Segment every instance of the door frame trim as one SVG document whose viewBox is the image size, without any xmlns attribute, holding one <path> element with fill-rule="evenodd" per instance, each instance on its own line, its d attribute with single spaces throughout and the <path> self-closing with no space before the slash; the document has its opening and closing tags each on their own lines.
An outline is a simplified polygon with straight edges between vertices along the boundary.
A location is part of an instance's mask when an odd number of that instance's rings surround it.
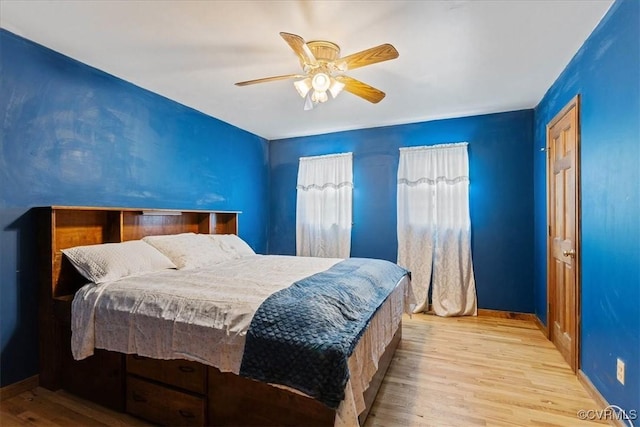
<svg viewBox="0 0 640 427">
<path fill-rule="evenodd" d="M 579 93 L 562 108 L 546 126 L 546 197 L 547 205 L 546 209 L 547 225 L 545 232 L 547 245 L 546 252 L 546 258 L 547 306 L 547 338 L 551 339 L 553 319 L 550 302 L 551 298 L 550 268 L 553 262 L 552 240 L 550 234 L 551 214 L 550 183 L 550 130 L 557 122 L 561 120 L 570 109 L 575 108 L 576 114 L 576 153 L 575 176 L 576 174 L 575 189 L 576 194 L 575 201 L 575 252 L 574 265 L 576 277 L 575 302 L 575 320 L 576 330 L 573 339 L 575 372 L 580 371 L 580 356 L 581 344 L 580 340 L 581 326 L 581 241 L 581 176 L 580 172 L 581 144 L 581 98 Z"/>
</svg>

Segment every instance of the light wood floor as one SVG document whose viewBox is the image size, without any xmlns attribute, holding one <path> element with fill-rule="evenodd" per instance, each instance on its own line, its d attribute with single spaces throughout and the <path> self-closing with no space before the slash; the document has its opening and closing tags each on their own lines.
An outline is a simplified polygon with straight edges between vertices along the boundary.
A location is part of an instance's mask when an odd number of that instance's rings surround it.
<svg viewBox="0 0 640 427">
<path fill-rule="evenodd" d="M 598 409 L 594 400 L 590 398 L 562 358 L 560 354 L 532 322 L 484 317 L 472 318 L 440 318 L 428 315 L 415 315 L 404 320 L 403 339 L 386 376 L 365 427 L 420 426 L 577 426 L 595 424 L 579 420 L 576 413 L 580 410 Z M 54 393 L 39 387 L 0 403 L 0 426 L 142 426 L 147 424 L 126 415 L 110 411 L 61 391 Z"/>
<path fill-rule="evenodd" d="M 578 420 L 577 413 L 580 409 L 598 409 L 596 402 L 589 396 L 559 353 L 532 321 L 479 317 L 441 318 L 429 315 L 414 315 L 412 319 L 403 320 L 403 338 L 388 371 L 366 423 L 366 427 L 413 426 L 575 426 L 596 424 Z"/>
</svg>

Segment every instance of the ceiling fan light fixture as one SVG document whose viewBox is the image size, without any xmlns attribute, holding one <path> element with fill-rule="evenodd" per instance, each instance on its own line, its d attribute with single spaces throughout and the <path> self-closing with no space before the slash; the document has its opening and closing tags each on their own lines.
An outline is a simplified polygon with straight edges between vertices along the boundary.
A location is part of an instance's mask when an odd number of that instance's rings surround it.
<svg viewBox="0 0 640 427">
<path fill-rule="evenodd" d="M 305 78 L 305 79 L 294 82 L 294 86 L 302 98 L 305 98 L 309 92 L 312 88 L 311 82 L 311 78 Z"/>
<path fill-rule="evenodd" d="M 308 111 L 313 109 L 314 107 L 314 103 L 311 98 L 311 93 L 310 93 L 305 97 L 304 110 L 304 111 Z"/>
<path fill-rule="evenodd" d="M 311 96 L 311 100 L 315 103 L 323 103 L 327 101 L 328 100 L 328 96 L 326 92 L 327 91 L 320 91 L 314 90 L 314 91 Z"/>
<path fill-rule="evenodd" d="M 329 88 L 331 84 L 331 80 L 329 76 L 323 72 L 319 72 L 314 75 L 311 81 L 311 85 L 316 92 L 326 92 Z"/>
<path fill-rule="evenodd" d="M 334 99 L 337 97 L 340 92 L 344 89 L 345 85 L 345 84 L 334 79 L 331 79 L 331 84 L 328 90 L 331 94 Z"/>
</svg>

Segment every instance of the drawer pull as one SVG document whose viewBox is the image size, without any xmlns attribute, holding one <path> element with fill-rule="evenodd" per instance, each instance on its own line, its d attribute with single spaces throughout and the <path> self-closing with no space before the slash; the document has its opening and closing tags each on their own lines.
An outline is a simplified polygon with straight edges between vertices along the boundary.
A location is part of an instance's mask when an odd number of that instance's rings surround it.
<svg viewBox="0 0 640 427">
<path fill-rule="evenodd" d="M 132 396 L 133 401 L 138 402 L 147 402 L 146 398 L 143 396 L 133 391 Z"/>
<path fill-rule="evenodd" d="M 131 356 L 134 358 L 132 359 L 140 360 L 144 359 L 144 357 L 136 354 L 135 354 Z"/>
<path fill-rule="evenodd" d="M 195 368 L 194 368 L 190 366 L 179 366 L 179 370 L 182 372 L 187 373 L 191 373 L 195 371 Z"/>
<path fill-rule="evenodd" d="M 190 419 L 195 418 L 195 416 L 192 412 L 185 410 L 179 410 L 179 413 L 182 417 Z"/>
</svg>

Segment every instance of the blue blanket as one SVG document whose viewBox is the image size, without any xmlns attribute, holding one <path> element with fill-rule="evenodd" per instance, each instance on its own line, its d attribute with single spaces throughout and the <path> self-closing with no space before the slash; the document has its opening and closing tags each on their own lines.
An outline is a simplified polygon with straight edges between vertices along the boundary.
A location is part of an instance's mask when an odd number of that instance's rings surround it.
<svg viewBox="0 0 640 427">
<path fill-rule="evenodd" d="M 301 280 L 267 298 L 255 313 L 247 334 L 240 375 L 261 381 L 289 386 L 299 390 L 335 409 L 344 398 L 344 389 L 349 378 L 347 360 L 372 317 L 407 271 L 393 263 L 381 260 L 351 258 L 338 263 L 327 270 Z"/>
</svg>

